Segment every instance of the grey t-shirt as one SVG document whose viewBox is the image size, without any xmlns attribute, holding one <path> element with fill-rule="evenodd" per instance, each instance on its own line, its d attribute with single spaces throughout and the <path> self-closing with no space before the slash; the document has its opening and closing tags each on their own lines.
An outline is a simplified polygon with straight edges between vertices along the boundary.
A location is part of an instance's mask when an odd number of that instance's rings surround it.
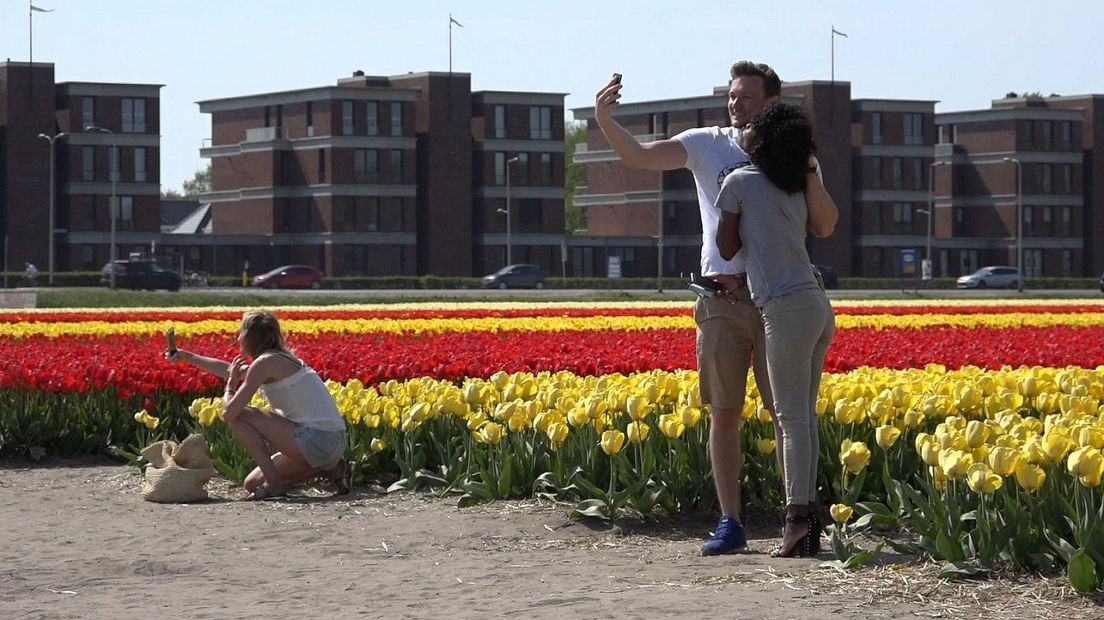
<svg viewBox="0 0 1104 620">
<path fill-rule="evenodd" d="M 804 191 L 789 195 L 770 182 L 757 166 L 752 165 L 735 170 L 726 177 L 716 202 L 718 208 L 740 215 L 739 232 L 747 268 L 748 286 L 755 304 L 761 307 L 774 298 L 797 291 L 819 288 L 805 246 L 808 212 Z"/>
</svg>

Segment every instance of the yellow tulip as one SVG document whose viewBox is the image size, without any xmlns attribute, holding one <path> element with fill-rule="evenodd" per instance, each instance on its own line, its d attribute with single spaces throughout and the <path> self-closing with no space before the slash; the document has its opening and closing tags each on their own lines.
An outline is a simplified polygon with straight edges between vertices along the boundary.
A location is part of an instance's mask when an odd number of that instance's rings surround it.
<svg viewBox="0 0 1104 620">
<path fill-rule="evenodd" d="M 377 438 L 373 438 L 370 444 L 370 449 L 373 454 L 378 453 L 382 451 L 387 448 L 386 442 L 381 439 Z"/>
<path fill-rule="evenodd" d="M 1072 447 L 1072 442 L 1067 438 L 1056 432 L 1049 432 L 1043 436 L 1041 449 L 1049 462 L 1057 462 L 1063 459 Z"/>
<path fill-rule="evenodd" d="M 895 444 L 901 434 L 901 430 L 893 426 L 879 426 L 875 432 L 876 442 L 883 450 L 887 450 Z"/>
<path fill-rule="evenodd" d="M 693 428 L 699 423 L 702 418 L 702 411 L 700 408 L 687 406 L 679 410 L 679 413 L 681 421 L 687 428 Z"/>
<path fill-rule="evenodd" d="M 634 395 L 628 397 L 625 402 L 625 407 L 627 415 L 634 421 L 640 421 L 647 415 L 649 408 L 649 402 L 645 399 L 639 396 Z"/>
<path fill-rule="evenodd" d="M 161 419 L 150 415 L 147 410 L 144 409 L 134 414 L 135 421 L 145 425 L 147 429 L 156 429 L 160 423 Z"/>
<path fill-rule="evenodd" d="M 505 428 L 500 424 L 493 422 L 485 422 L 475 433 L 475 437 L 478 442 L 494 445 L 501 441 L 505 434 Z"/>
<path fill-rule="evenodd" d="M 660 429 L 668 437 L 675 439 L 679 438 L 684 432 L 686 427 L 682 422 L 679 416 L 672 414 L 666 414 L 660 417 L 659 424 Z"/>
<path fill-rule="evenodd" d="M 587 415 L 586 407 L 577 406 L 568 411 L 567 419 L 569 424 L 574 427 L 580 427 L 590 422 L 590 418 Z"/>
<path fill-rule="evenodd" d="M 768 455 L 774 452 L 776 448 L 776 440 L 768 438 L 759 438 L 756 442 L 756 446 L 759 453 L 764 455 Z"/>
<path fill-rule="evenodd" d="M 853 508 L 849 505 L 837 503 L 830 506 L 829 512 L 832 518 L 837 522 L 842 524 L 848 522 L 853 514 Z"/>
<path fill-rule="evenodd" d="M 638 421 L 630 422 L 627 429 L 628 431 L 628 439 L 633 443 L 640 443 L 646 440 L 650 432 L 650 428 L 648 424 Z"/>
<path fill-rule="evenodd" d="M 1046 479 L 1046 473 L 1042 468 L 1036 465 L 1022 461 L 1014 473 L 1018 484 L 1028 492 L 1033 492 L 1043 485 Z"/>
<path fill-rule="evenodd" d="M 968 446 L 972 449 L 976 449 L 985 442 L 989 435 L 989 428 L 981 420 L 971 420 L 966 427 L 966 438 Z"/>
<path fill-rule="evenodd" d="M 765 424 L 773 424 L 773 416 L 770 411 L 770 410 L 765 407 L 758 407 L 756 414 L 758 421 Z"/>
<path fill-rule="evenodd" d="M 608 455 L 614 455 L 620 452 L 624 444 L 626 438 L 624 433 L 618 430 L 608 430 L 602 433 L 600 441 L 600 445 L 603 451 Z"/>
<path fill-rule="evenodd" d="M 939 462 L 941 451 L 939 444 L 933 440 L 923 444 L 920 454 L 925 464 L 933 467 L 939 465 Z"/>
<path fill-rule="evenodd" d="M 517 432 L 523 431 L 529 427 L 529 420 L 525 415 L 515 414 L 507 420 L 507 425 L 510 431 Z"/>
<path fill-rule="evenodd" d="M 201 409 L 198 418 L 200 423 L 205 427 L 210 427 L 216 419 L 223 419 L 223 411 L 222 407 L 212 404 L 208 404 Z"/>
<path fill-rule="evenodd" d="M 967 483 L 972 490 L 976 493 L 992 493 L 1001 488 L 1003 481 L 1002 477 L 990 469 L 988 465 L 984 463 L 975 463 L 969 467 L 966 473 Z"/>
<path fill-rule="evenodd" d="M 1104 466 L 1104 456 L 1101 451 L 1090 446 L 1084 446 L 1070 453 L 1067 460 L 1067 468 L 1070 474 L 1080 477 L 1083 476 L 1091 476 Z"/>
<path fill-rule="evenodd" d="M 569 427 L 565 424 L 558 422 L 554 422 L 548 425 L 546 433 L 555 448 L 564 442 L 569 434 Z"/>
<path fill-rule="evenodd" d="M 1016 449 L 1008 447 L 996 447 L 988 455 L 988 462 L 993 471 L 1002 476 L 1007 476 L 1017 471 L 1024 456 L 1022 452 Z"/>
<path fill-rule="evenodd" d="M 1086 426 L 1081 428 L 1078 434 L 1078 444 L 1081 446 L 1090 446 L 1099 450 L 1104 448 L 1104 428 Z"/>
<path fill-rule="evenodd" d="M 973 463 L 973 459 L 972 454 L 960 450 L 952 449 L 945 449 L 939 453 L 939 466 L 949 478 L 956 478 L 965 475 L 966 471 Z"/>
<path fill-rule="evenodd" d="M 850 473 L 855 474 L 859 472 L 866 466 L 869 461 L 871 454 L 864 442 L 853 442 L 849 440 L 844 440 L 841 445 L 839 456 L 841 462 Z"/>
</svg>

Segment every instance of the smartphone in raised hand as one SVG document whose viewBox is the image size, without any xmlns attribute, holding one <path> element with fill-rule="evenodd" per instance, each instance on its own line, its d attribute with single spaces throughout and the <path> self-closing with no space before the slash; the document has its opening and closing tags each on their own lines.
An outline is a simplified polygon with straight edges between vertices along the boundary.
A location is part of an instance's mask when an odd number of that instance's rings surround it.
<svg viewBox="0 0 1104 620">
<path fill-rule="evenodd" d="M 167 349 L 169 354 L 170 358 L 175 355 L 178 351 L 176 345 L 175 332 L 175 328 L 170 327 L 166 332 Z"/>
<path fill-rule="evenodd" d="M 618 73 L 613 73 L 612 79 L 615 84 L 621 84 L 622 78 L 622 74 Z"/>
</svg>

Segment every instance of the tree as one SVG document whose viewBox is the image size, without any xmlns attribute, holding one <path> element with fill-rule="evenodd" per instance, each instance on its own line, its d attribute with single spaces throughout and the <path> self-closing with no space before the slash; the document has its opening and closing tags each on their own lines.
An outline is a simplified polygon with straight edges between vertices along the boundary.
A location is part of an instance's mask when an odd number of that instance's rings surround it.
<svg viewBox="0 0 1104 620">
<path fill-rule="evenodd" d="M 587 226 L 586 213 L 585 209 L 575 206 L 574 201 L 575 194 L 577 189 L 586 185 L 586 169 L 584 165 L 573 161 L 577 144 L 586 144 L 587 131 L 585 122 L 575 121 L 568 121 L 565 127 L 565 228 L 568 233 L 573 233 L 578 230 L 585 230 Z"/>
<path fill-rule="evenodd" d="M 198 200 L 200 194 L 212 191 L 211 179 L 212 169 L 210 163 L 204 170 L 198 171 L 194 175 L 193 179 L 183 182 L 182 186 L 184 198 L 190 200 Z"/>
</svg>

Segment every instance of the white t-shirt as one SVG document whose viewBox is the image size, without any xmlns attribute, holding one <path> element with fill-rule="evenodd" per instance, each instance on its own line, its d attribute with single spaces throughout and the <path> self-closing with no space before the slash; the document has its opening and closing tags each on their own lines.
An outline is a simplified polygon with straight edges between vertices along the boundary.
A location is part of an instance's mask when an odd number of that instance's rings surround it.
<svg viewBox="0 0 1104 620">
<path fill-rule="evenodd" d="M 696 183 L 702 226 L 701 272 L 703 276 L 744 273 L 746 269 L 743 249 L 729 262 L 722 259 L 716 244 L 716 234 L 720 218 L 720 210 L 715 205 L 722 184 L 727 175 L 734 170 L 748 165 L 750 159 L 740 146 L 740 131 L 733 127 L 707 127 L 686 130 L 673 137 L 687 152 L 686 168 L 692 172 Z"/>
</svg>

